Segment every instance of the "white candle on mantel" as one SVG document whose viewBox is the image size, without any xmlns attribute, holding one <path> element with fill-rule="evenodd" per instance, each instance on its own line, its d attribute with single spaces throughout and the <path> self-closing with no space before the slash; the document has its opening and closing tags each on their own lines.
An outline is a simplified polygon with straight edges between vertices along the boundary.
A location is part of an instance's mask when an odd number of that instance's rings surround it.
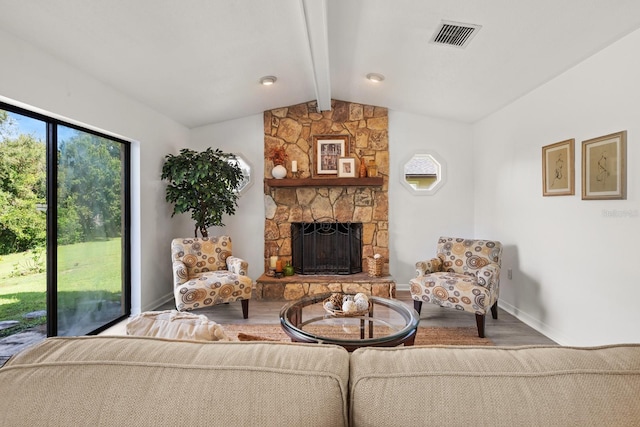
<svg viewBox="0 0 640 427">
<path fill-rule="evenodd" d="M 275 269 L 278 257 L 276 256 L 271 256 L 270 259 L 270 268 Z"/>
<path fill-rule="evenodd" d="M 291 163 L 291 171 L 293 172 L 297 172 L 297 161 L 293 160 Z"/>
</svg>

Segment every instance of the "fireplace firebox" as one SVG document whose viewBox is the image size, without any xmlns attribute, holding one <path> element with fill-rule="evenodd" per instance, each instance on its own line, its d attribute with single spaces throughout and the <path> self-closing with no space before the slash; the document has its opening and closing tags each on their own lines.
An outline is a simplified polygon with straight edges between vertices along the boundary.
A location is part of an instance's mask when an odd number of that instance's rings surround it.
<svg viewBox="0 0 640 427">
<path fill-rule="evenodd" d="M 335 274 L 343 275 L 354 274 L 362 272 L 362 223 L 318 222 L 299 222 L 291 224 L 292 263 L 296 274 L 310 275 Z"/>
</svg>

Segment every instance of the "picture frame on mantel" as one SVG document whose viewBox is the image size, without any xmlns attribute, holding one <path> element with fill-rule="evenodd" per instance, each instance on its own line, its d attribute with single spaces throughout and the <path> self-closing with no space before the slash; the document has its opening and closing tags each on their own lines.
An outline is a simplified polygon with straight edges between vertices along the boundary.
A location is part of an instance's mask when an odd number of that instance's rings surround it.
<svg viewBox="0 0 640 427">
<path fill-rule="evenodd" d="M 574 139 L 569 139 L 560 142 L 542 147 L 542 163 L 543 185 L 543 196 L 552 196 L 575 195 L 575 172 Z"/>
<path fill-rule="evenodd" d="M 355 158 L 350 157 L 338 158 L 338 178 L 352 178 L 356 177 L 356 173 Z"/>
<path fill-rule="evenodd" d="M 584 141 L 582 143 L 582 200 L 597 200 L 626 199 L 626 130 Z"/>
<path fill-rule="evenodd" d="M 349 141 L 349 135 L 315 135 L 313 138 L 313 154 L 315 158 L 313 160 L 313 176 L 326 178 L 332 175 L 338 177 L 339 159 L 348 155 Z"/>
</svg>

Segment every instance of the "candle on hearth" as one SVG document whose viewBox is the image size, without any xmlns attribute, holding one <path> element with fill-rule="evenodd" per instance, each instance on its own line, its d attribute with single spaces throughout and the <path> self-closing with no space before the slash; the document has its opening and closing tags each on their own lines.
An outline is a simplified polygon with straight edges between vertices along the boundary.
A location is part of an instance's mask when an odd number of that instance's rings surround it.
<svg viewBox="0 0 640 427">
<path fill-rule="evenodd" d="M 291 163 L 291 172 L 295 172 L 294 173 L 298 171 L 297 166 L 297 161 L 295 160 L 294 159 Z"/>
<path fill-rule="evenodd" d="M 283 270 L 282 262 L 281 260 L 277 260 L 276 263 L 275 271 L 278 272 L 282 272 Z"/>
<path fill-rule="evenodd" d="M 270 259 L 270 267 L 271 269 L 275 269 L 278 258 L 277 256 L 271 256 Z"/>
</svg>

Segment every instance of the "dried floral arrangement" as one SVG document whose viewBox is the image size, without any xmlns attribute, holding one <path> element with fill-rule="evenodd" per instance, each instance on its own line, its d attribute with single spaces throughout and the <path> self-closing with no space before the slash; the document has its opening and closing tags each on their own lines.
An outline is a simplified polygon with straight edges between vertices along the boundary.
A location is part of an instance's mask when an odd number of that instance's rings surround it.
<svg viewBox="0 0 640 427">
<path fill-rule="evenodd" d="M 363 315 L 369 312 L 370 304 L 368 296 L 363 293 L 358 293 L 354 295 L 348 295 L 340 293 L 334 293 L 328 298 L 323 301 L 323 308 L 329 313 L 335 316 L 350 317 Z"/>
<path fill-rule="evenodd" d="M 274 165 L 284 165 L 288 157 L 283 146 L 276 146 L 278 147 L 273 147 L 269 152 L 269 157 L 272 161 Z"/>
</svg>

